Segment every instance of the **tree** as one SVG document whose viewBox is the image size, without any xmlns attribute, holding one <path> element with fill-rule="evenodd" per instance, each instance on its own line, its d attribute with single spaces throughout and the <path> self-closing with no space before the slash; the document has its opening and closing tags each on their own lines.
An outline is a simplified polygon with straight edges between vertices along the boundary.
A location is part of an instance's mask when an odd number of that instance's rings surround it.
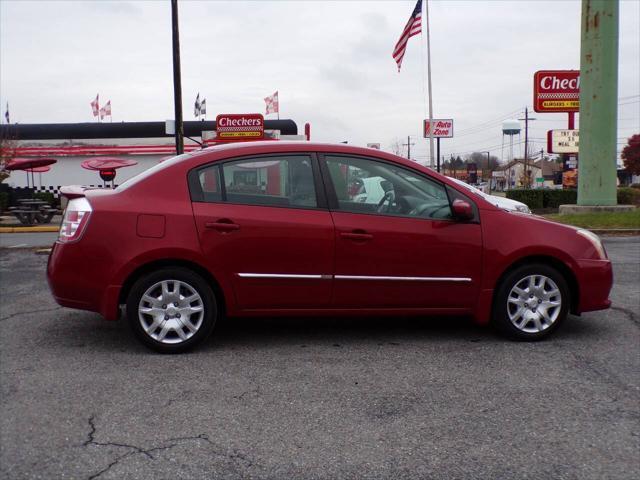
<svg viewBox="0 0 640 480">
<path fill-rule="evenodd" d="M 0 137 L 0 183 L 10 176 L 10 172 L 5 169 L 6 164 L 15 157 L 15 149 L 18 143 L 13 139 L 1 136 Z"/>
<path fill-rule="evenodd" d="M 403 148 L 402 141 L 397 138 L 395 138 L 393 142 L 390 144 L 390 148 L 392 153 L 398 156 L 403 156 Z"/>
<path fill-rule="evenodd" d="M 622 151 L 621 155 L 624 161 L 624 165 L 628 172 L 634 175 L 640 175 L 640 134 L 635 134 L 629 138 L 627 144 Z"/>
</svg>

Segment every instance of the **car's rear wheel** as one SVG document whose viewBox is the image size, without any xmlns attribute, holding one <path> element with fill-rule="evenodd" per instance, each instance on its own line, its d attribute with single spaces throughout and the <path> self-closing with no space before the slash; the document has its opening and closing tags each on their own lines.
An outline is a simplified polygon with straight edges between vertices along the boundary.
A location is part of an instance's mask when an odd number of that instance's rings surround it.
<svg viewBox="0 0 640 480">
<path fill-rule="evenodd" d="M 556 269 L 544 264 L 530 264 L 518 267 L 508 274 L 501 283 L 496 294 L 492 321 L 497 328 L 510 337 L 521 340 L 539 340 L 546 337 L 559 327 L 568 315 L 570 300 L 570 295 L 566 280 Z"/>
<path fill-rule="evenodd" d="M 137 280 L 131 289 L 127 301 L 126 310 L 129 323 L 133 331 L 143 344 L 161 353 L 178 353 L 188 350 L 207 338 L 212 331 L 218 315 L 216 299 L 211 288 L 201 276 L 186 268 L 177 267 L 173 268 L 164 268 L 144 276 Z"/>
</svg>

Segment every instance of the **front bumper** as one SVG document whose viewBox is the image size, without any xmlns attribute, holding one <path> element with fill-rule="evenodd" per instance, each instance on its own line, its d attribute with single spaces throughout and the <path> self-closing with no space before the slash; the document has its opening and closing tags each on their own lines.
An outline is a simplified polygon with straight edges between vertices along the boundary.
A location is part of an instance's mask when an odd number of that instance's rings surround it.
<svg viewBox="0 0 640 480">
<path fill-rule="evenodd" d="M 613 283 L 613 274 L 611 262 L 608 260 L 578 260 L 578 267 L 575 272 L 578 281 L 579 293 L 579 301 L 576 308 L 578 314 L 586 312 L 607 309 L 612 305 L 609 296 Z"/>
</svg>

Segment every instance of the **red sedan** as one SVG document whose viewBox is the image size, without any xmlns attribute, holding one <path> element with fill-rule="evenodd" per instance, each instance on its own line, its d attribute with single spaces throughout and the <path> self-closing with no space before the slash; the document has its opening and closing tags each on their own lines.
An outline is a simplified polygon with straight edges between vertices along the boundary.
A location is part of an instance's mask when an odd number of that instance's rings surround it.
<svg viewBox="0 0 640 480">
<path fill-rule="evenodd" d="M 441 175 L 405 159 L 376 150 L 337 145 L 302 142 L 251 142 L 210 148 L 164 161 L 113 190 L 66 188 L 63 193 L 70 199 L 48 265 L 48 283 L 59 305 L 98 312 L 108 320 L 117 320 L 122 305 L 133 331 L 144 344 L 161 352 L 181 352 L 206 339 L 219 317 L 282 315 L 471 315 L 479 324 L 491 323 L 514 338 L 537 341 L 553 332 L 569 314 L 609 308 L 612 279 L 611 264 L 597 235 L 526 214 L 504 211 Z"/>
</svg>

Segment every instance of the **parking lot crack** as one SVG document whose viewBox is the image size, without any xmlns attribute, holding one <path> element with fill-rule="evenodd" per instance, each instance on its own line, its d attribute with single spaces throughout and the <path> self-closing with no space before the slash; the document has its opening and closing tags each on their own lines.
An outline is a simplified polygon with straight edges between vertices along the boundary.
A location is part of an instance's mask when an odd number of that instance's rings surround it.
<svg viewBox="0 0 640 480">
<path fill-rule="evenodd" d="M 148 448 L 143 448 L 139 446 L 125 443 L 113 442 L 101 442 L 96 440 L 97 429 L 95 421 L 95 413 L 89 417 L 88 422 L 90 428 L 87 437 L 82 446 L 87 447 L 91 445 L 99 447 L 107 447 L 126 448 L 130 451 L 118 456 L 112 461 L 102 470 L 88 477 L 88 480 L 93 480 L 107 472 L 125 458 L 137 454 L 141 454 L 152 460 L 156 458 L 153 453 L 171 449 L 177 446 L 182 442 L 191 441 L 201 441 L 213 446 L 215 445 L 206 434 L 201 434 L 193 436 L 173 437 L 162 441 L 160 446 Z"/>
<path fill-rule="evenodd" d="M 611 310 L 617 311 L 622 313 L 626 316 L 627 316 L 629 320 L 635 324 L 635 325 L 640 327 L 640 319 L 636 313 L 628 309 L 621 307 L 615 306 L 611 306 Z"/>
<path fill-rule="evenodd" d="M 136 452 L 129 452 L 125 454 L 118 457 L 104 468 L 104 469 L 88 477 L 88 480 L 93 480 L 97 478 L 108 471 L 122 460 L 127 457 L 135 453 Z"/>
<path fill-rule="evenodd" d="M 8 320 L 17 316 L 25 315 L 30 314 L 37 313 L 50 312 L 62 309 L 63 307 L 59 306 L 57 307 L 46 309 L 40 309 L 24 311 L 19 312 L 3 317 L 0 318 L 0 321 Z"/>
</svg>

